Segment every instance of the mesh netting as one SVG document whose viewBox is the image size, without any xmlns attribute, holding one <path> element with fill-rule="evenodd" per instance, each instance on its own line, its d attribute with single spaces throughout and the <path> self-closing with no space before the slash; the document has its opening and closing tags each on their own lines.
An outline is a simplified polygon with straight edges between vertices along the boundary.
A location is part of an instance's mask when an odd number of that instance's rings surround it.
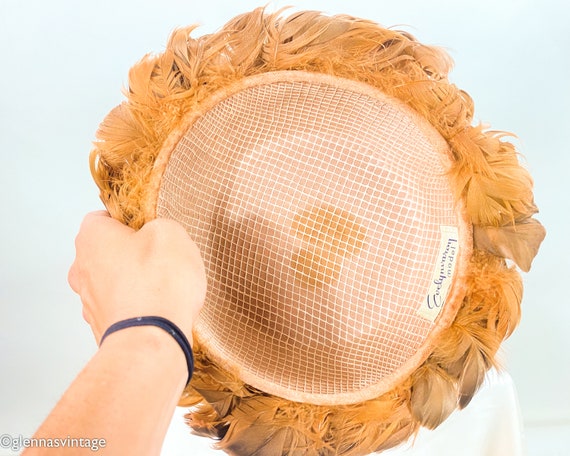
<svg viewBox="0 0 570 456">
<path fill-rule="evenodd" d="M 212 358 L 253 386 L 290 399 L 327 404 L 327 396 L 349 397 L 382 383 L 411 359 L 425 342 L 445 301 L 446 282 L 451 280 L 457 245 L 456 228 L 460 222 L 446 175 L 448 153 L 436 135 L 407 110 L 391 99 L 322 81 L 293 80 L 251 85 L 220 100 L 186 125 L 183 136 L 173 148 L 161 179 L 156 216 L 173 218 L 184 224 L 201 249 L 209 276 L 209 292 L 195 334 Z"/>
</svg>

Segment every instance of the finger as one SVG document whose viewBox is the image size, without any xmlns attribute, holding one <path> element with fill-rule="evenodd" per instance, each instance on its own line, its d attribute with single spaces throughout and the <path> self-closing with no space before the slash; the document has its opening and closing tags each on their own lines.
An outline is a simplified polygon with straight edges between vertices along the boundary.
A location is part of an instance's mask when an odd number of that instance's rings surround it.
<svg viewBox="0 0 570 456">
<path fill-rule="evenodd" d="M 105 211 L 98 211 L 87 214 L 84 218 L 81 224 L 79 232 L 75 240 L 76 251 L 78 257 L 84 252 L 94 252 L 98 251 L 100 246 L 111 245 L 134 232 L 133 229 L 114 219 Z"/>
<path fill-rule="evenodd" d="M 92 314 L 88 308 L 84 304 L 82 311 L 82 315 L 84 319 L 89 325 L 96 341 L 97 345 L 99 345 L 102 334 L 101 330 L 100 330 L 92 316 Z"/>
<path fill-rule="evenodd" d="M 107 211 L 101 210 L 89 213 L 85 216 L 81 224 L 79 232 L 75 239 L 76 257 L 68 272 L 68 277 L 67 275 L 68 282 L 73 291 L 80 294 L 80 277 L 81 277 L 78 257 L 79 257 L 81 241 L 86 237 L 83 234 L 85 225 L 89 226 L 92 222 L 93 219 L 110 219 L 110 215 Z"/>
<path fill-rule="evenodd" d="M 101 226 L 107 226 L 107 224 L 117 224 L 121 226 L 126 226 L 111 217 L 107 211 L 92 211 L 94 212 L 87 213 L 81 223 L 80 228 L 80 233 L 86 230 L 97 229 Z"/>
<path fill-rule="evenodd" d="M 87 214 L 86 213 L 86 217 L 103 217 L 112 218 L 110 214 L 107 210 L 95 210 L 97 211 L 92 211 Z"/>
<path fill-rule="evenodd" d="M 88 323 L 91 328 L 91 329 L 94 334 L 98 333 L 99 329 L 97 326 L 97 323 L 93 316 L 93 313 L 89 306 L 89 305 L 86 304 L 86 301 L 82 300 L 83 305 L 82 310 L 82 316 L 86 323 Z"/>
<path fill-rule="evenodd" d="M 92 324 L 93 318 L 92 320 L 92 315 L 88 308 L 84 305 L 83 304 L 82 313 L 83 319 L 90 325 Z"/>
<path fill-rule="evenodd" d="M 80 288 L 79 279 L 79 275 L 77 270 L 78 266 L 77 267 L 76 261 L 74 261 L 69 270 L 67 279 L 69 284 L 71 288 L 75 293 L 79 294 Z"/>
</svg>

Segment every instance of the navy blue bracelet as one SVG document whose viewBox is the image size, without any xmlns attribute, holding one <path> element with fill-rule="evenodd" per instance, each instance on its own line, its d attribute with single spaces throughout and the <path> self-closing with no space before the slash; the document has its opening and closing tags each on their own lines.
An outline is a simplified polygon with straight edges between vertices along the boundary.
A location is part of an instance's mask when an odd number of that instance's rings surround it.
<svg viewBox="0 0 570 456">
<path fill-rule="evenodd" d="M 188 376 L 187 385 L 190 381 L 193 373 L 194 365 L 194 361 L 192 349 L 188 340 L 180 328 L 170 321 L 164 318 L 156 316 L 143 316 L 124 320 L 114 323 L 106 330 L 101 339 L 99 346 L 101 346 L 105 338 L 112 333 L 125 328 L 140 326 L 156 326 L 168 332 L 177 342 L 185 355 L 188 369 Z"/>
</svg>

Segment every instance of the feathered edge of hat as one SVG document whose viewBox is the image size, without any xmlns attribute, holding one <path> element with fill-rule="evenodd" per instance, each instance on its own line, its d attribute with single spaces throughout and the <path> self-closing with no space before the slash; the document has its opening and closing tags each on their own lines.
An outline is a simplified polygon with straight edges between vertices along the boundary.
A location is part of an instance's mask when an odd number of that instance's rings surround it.
<svg viewBox="0 0 570 456">
<path fill-rule="evenodd" d="M 392 447 L 408 439 L 421 426 L 436 428 L 456 407 L 465 407 L 481 384 L 488 369 L 497 365 L 496 352 L 519 322 L 523 283 L 518 272 L 508 259 L 527 272 L 545 234 L 544 228 L 532 217 L 536 212 L 530 174 L 520 165 L 515 147 L 505 139 L 506 133 L 486 130 L 482 125 L 473 125 L 473 102 L 469 96 L 446 79 L 452 60 L 443 50 L 418 43 L 410 34 L 386 29 L 373 22 L 342 15 L 329 17 L 314 11 L 299 12 L 283 18 L 282 11 L 270 14 L 261 8 L 234 18 L 216 33 L 194 39 L 190 36 L 195 26 L 174 31 L 164 53 L 145 57 L 130 70 L 125 102 L 110 112 L 102 123 L 90 159 L 92 173 L 101 193 L 101 198 L 112 216 L 137 229 L 147 221 L 141 208 L 148 196 L 150 175 L 160 148 L 186 115 L 211 94 L 247 76 L 271 71 L 290 70 L 312 71 L 365 82 L 408 104 L 431 123 L 449 143 L 455 161 L 449 175 L 457 198 L 463 200 L 474 229 L 474 249 L 467 275 L 467 293 L 453 323 L 446 329 L 424 364 L 396 387 L 377 398 L 352 405 L 326 406 L 296 403 L 258 391 L 212 362 L 202 348 L 195 346 L 197 370 L 179 405 L 192 406 L 187 422 L 196 432 L 219 439 L 218 447 L 230 453 L 244 455 L 362 455 Z"/>
</svg>

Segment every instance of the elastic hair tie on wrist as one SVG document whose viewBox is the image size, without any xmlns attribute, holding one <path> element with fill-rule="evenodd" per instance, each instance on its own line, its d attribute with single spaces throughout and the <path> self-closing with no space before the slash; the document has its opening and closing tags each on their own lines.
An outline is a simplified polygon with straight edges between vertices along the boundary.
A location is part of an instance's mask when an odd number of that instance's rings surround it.
<svg viewBox="0 0 570 456">
<path fill-rule="evenodd" d="M 122 320 L 111 325 L 104 333 L 99 344 L 100 347 L 107 336 L 115 332 L 126 328 L 140 326 L 156 326 L 168 332 L 176 341 L 184 353 L 186 359 L 188 371 L 188 379 L 186 384 L 188 384 L 192 377 L 194 366 L 194 359 L 192 349 L 188 340 L 180 328 L 170 321 L 162 317 L 156 316 L 146 316 L 142 317 L 138 317 Z"/>
</svg>

